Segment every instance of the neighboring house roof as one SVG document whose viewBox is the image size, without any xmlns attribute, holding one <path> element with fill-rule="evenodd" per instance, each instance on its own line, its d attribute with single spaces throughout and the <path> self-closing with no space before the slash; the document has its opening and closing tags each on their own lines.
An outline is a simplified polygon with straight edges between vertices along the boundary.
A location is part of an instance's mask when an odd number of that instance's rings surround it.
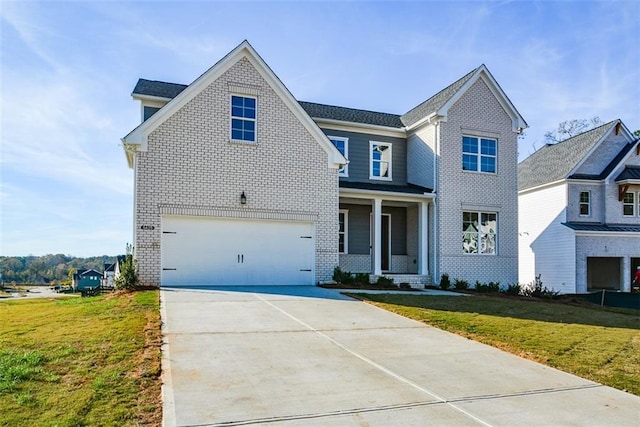
<svg viewBox="0 0 640 427">
<path fill-rule="evenodd" d="M 608 177 L 612 172 L 620 163 L 633 148 L 636 144 L 637 141 L 632 141 L 623 147 L 613 160 L 603 169 L 601 173 L 597 174 L 572 174 L 567 178 L 574 179 L 597 180 L 602 180 Z"/>
<path fill-rule="evenodd" d="M 597 223 L 588 223 L 568 222 L 562 224 L 574 230 L 579 231 L 609 232 L 635 232 L 640 233 L 640 225 L 610 225 Z"/>
<path fill-rule="evenodd" d="M 377 191 L 392 192 L 412 194 L 416 194 L 433 193 L 432 189 L 411 184 L 403 185 L 380 184 L 367 182 L 354 182 L 339 180 L 339 187 L 342 188 L 356 189 Z"/>
<path fill-rule="evenodd" d="M 623 170 L 615 179 L 616 182 L 631 180 L 640 180 L 640 166 L 628 165 Z"/>
<path fill-rule="evenodd" d="M 382 126 L 397 128 L 402 128 L 403 124 L 399 115 L 388 113 L 376 112 L 351 108 L 321 104 L 311 102 L 299 101 L 299 103 L 312 118 L 317 119 L 328 119 L 349 122 L 359 123 Z"/>
<path fill-rule="evenodd" d="M 328 166 L 337 168 L 348 163 L 346 159 L 299 104 L 295 98 L 249 43 L 245 40 L 178 94 L 156 113 L 138 126 L 122 139 L 124 150 L 130 167 L 133 168 L 133 162 L 135 151 L 147 151 L 148 135 L 172 115 L 179 110 L 242 59 L 247 59 L 269 86 L 275 91 L 285 104 L 318 143 L 327 154 Z M 151 84 L 149 90 L 153 89 L 157 85 Z M 178 89 L 173 85 L 174 90 Z"/>
<path fill-rule="evenodd" d="M 185 89 L 187 88 L 187 85 L 158 81 L 142 79 L 139 79 L 133 91 L 132 95 L 143 95 L 168 99 L 172 99 L 181 93 Z"/>
<path fill-rule="evenodd" d="M 520 191 L 568 178 L 570 173 L 591 151 L 613 127 L 620 120 L 615 120 L 558 143 L 545 145 L 523 161 L 518 166 L 519 181 L 518 185 Z"/>
<path fill-rule="evenodd" d="M 115 271 L 115 263 L 110 263 L 108 264 L 104 264 L 104 271 L 107 272 L 111 271 Z"/>
</svg>

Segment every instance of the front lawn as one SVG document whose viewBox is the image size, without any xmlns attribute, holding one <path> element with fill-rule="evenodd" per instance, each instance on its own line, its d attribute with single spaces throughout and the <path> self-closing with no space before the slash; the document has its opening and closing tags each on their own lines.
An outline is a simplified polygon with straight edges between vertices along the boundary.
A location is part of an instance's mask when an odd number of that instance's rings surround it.
<svg viewBox="0 0 640 427">
<path fill-rule="evenodd" d="M 0 302 L 0 425 L 30 426 L 135 425 L 160 425 L 162 409 L 160 397 L 160 340 L 159 291 L 146 291 L 135 293 L 120 293 L 97 297 L 83 298 L 15 300 Z"/>
<path fill-rule="evenodd" d="M 359 294 L 352 297 L 365 300 L 390 311 L 469 338 L 582 377 L 635 394 L 640 396 L 640 316 L 637 312 L 574 306 L 565 304 L 484 296 L 456 297 L 447 296 L 381 295 L 367 295 Z"/>
</svg>

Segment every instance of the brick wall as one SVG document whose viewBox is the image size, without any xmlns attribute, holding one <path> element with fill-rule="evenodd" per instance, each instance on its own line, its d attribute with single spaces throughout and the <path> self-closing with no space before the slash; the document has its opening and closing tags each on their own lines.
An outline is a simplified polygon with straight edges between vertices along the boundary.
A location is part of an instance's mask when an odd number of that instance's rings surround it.
<svg viewBox="0 0 640 427">
<path fill-rule="evenodd" d="M 439 253 L 439 268 L 437 274 L 448 273 L 452 279 L 459 278 L 474 282 L 500 281 L 504 285 L 517 282 L 518 276 L 517 256 L 518 246 L 517 219 L 517 134 L 512 131 L 512 121 L 483 80 L 479 78 L 448 111 L 447 121 L 440 123 L 440 143 L 438 203 Z M 462 254 L 462 211 L 498 212 L 498 255 L 480 255 Z M 486 174 L 462 170 L 462 135 L 493 137 L 498 140 L 497 174 Z"/>
<path fill-rule="evenodd" d="M 175 210 L 189 212 L 242 212 L 255 211 L 262 218 L 282 219 L 288 215 L 314 218 L 316 234 L 316 281 L 330 280 L 333 269 L 338 263 L 337 244 L 338 190 L 337 169 L 327 168 L 327 155 L 311 135 L 247 59 L 243 58 L 215 81 L 152 132 L 149 137 L 148 151 L 136 154 L 136 229 L 135 244 L 141 278 L 144 283 L 155 285 L 160 283 L 161 261 L 161 206 L 170 206 Z M 257 93 L 257 143 L 230 143 L 230 94 L 239 92 Z M 247 205 L 240 207 L 239 196 L 244 191 L 247 197 Z M 154 229 L 141 230 L 142 224 Z"/>
</svg>

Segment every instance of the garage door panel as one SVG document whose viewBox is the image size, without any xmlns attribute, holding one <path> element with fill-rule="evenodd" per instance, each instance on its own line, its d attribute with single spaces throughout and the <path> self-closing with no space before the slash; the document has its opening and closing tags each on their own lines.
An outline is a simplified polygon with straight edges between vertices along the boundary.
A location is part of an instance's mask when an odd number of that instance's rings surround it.
<svg viewBox="0 0 640 427">
<path fill-rule="evenodd" d="M 163 217 L 162 264 L 162 285 L 168 286 L 237 285 L 290 285 L 313 284 L 315 241 L 313 237 L 313 224 L 304 222 L 218 219 L 195 217 Z"/>
</svg>

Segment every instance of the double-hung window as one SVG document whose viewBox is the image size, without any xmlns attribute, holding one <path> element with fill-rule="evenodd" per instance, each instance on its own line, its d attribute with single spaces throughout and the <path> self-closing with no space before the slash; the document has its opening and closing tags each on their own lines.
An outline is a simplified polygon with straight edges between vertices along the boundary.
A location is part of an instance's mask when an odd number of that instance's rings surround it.
<svg viewBox="0 0 640 427">
<path fill-rule="evenodd" d="M 623 205 L 623 215 L 626 216 L 635 216 L 636 214 L 635 210 L 636 206 L 635 197 L 635 193 L 631 192 L 627 192 L 624 196 L 622 201 Z M 639 203 L 640 205 L 640 200 Z"/>
<path fill-rule="evenodd" d="M 378 142 L 370 141 L 370 179 L 381 180 L 392 180 L 392 143 Z"/>
<path fill-rule="evenodd" d="M 235 141 L 256 142 L 256 110 L 257 112 L 256 98 L 235 95 L 231 95 L 231 139 Z"/>
<path fill-rule="evenodd" d="M 582 191 L 581 193 L 580 191 L 579 201 L 579 205 L 580 215 L 583 216 L 589 216 L 590 214 L 590 192 L 588 191 Z"/>
<path fill-rule="evenodd" d="M 468 136 L 463 136 L 462 145 L 463 151 L 462 162 L 463 170 L 490 173 L 496 173 L 497 169 L 497 140 L 488 138 L 483 138 Z"/>
<path fill-rule="evenodd" d="M 348 253 L 348 242 L 347 238 L 348 234 L 348 210 L 339 210 L 339 253 L 345 254 Z"/>
<path fill-rule="evenodd" d="M 348 159 L 348 138 L 340 137 L 328 136 L 331 141 L 346 159 Z M 348 165 L 343 165 L 339 170 L 339 175 L 341 176 L 348 177 Z"/>
<path fill-rule="evenodd" d="M 463 221 L 462 225 L 463 231 L 463 253 L 468 254 L 476 254 L 493 255 L 497 254 L 497 213 L 481 212 L 463 212 Z"/>
</svg>

